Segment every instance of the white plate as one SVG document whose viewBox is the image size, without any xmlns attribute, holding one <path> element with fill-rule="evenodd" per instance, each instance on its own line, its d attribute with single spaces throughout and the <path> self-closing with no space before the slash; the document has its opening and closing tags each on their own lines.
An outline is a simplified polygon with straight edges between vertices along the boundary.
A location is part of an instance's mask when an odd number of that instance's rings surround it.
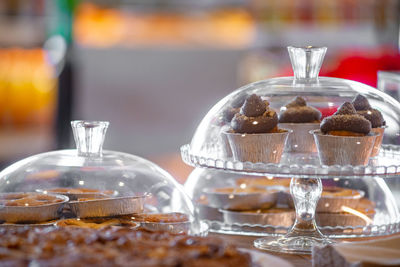
<svg viewBox="0 0 400 267">
<path fill-rule="evenodd" d="M 254 250 L 242 248 L 239 248 L 240 251 L 250 254 L 252 259 L 253 264 L 254 264 L 258 267 L 267 267 L 271 266 L 288 267 L 294 267 L 291 263 L 280 258 L 272 255 Z"/>
</svg>

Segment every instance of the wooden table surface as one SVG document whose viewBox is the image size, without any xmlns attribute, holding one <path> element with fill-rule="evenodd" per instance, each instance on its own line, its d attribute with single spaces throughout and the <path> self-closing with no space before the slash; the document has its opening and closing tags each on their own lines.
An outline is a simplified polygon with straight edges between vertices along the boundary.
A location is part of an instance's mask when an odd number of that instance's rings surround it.
<svg viewBox="0 0 400 267">
<path fill-rule="evenodd" d="M 267 252 L 263 250 L 256 249 L 253 245 L 253 241 L 261 237 L 240 236 L 234 235 L 224 235 L 220 234 L 210 233 L 209 236 L 215 236 L 223 239 L 229 242 L 234 244 L 238 247 L 243 248 L 253 249 L 259 251 L 263 253 L 267 253 L 278 257 L 283 259 L 289 262 L 294 266 L 296 267 L 300 267 L 311 266 L 311 256 L 309 255 L 299 255 L 279 253 L 271 252 Z"/>
</svg>

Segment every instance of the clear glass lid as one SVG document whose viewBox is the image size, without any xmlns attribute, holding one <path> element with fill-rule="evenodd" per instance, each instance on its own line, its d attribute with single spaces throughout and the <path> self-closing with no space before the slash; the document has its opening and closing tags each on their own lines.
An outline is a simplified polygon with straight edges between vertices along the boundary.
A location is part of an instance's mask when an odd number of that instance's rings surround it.
<svg viewBox="0 0 400 267">
<path fill-rule="evenodd" d="M 396 176 L 400 171 L 400 103 L 388 95 L 370 86 L 357 82 L 343 79 L 318 76 L 326 50 L 324 47 L 287 47 L 295 76 L 269 79 L 248 84 L 236 90 L 215 104 L 200 123 L 190 143 L 181 147 L 182 157 L 185 162 L 194 166 L 236 171 L 252 174 L 265 174 L 291 176 L 318 175 L 330 178 L 340 176 L 345 177 L 384 175 L 385 177 Z M 369 132 L 359 140 L 353 137 L 351 146 L 346 144 L 350 139 L 338 138 L 326 142 L 326 136 L 319 136 L 318 132 L 310 133 L 311 130 L 320 130 L 320 122 L 335 113 L 345 102 L 350 102 L 359 116 L 363 111 L 366 118 L 370 112 L 381 114 L 381 124 L 377 127 L 372 121 Z M 323 148 L 318 142 L 331 146 L 333 142 L 342 142 L 343 146 L 355 149 L 364 155 L 363 161 L 356 160 L 354 155 L 343 155 L 338 159 L 338 152 L 320 153 Z M 302 106 L 315 115 L 312 120 L 306 121 L 301 118 L 297 121 L 284 120 L 284 115 L 294 106 Z M 368 108 L 361 105 L 361 110 L 357 110 L 356 98 L 362 102 L 368 101 Z M 375 140 L 380 143 L 373 147 Z M 375 130 L 382 131 L 375 134 Z"/>
<path fill-rule="evenodd" d="M 143 158 L 126 153 L 104 150 L 102 148 L 108 122 L 94 121 L 72 121 L 72 126 L 77 149 L 55 151 L 36 155 L 22 160 L 3 170 L 0 174 L 0 222 L 7 224 L 23 224 L 40 223 L 82 225 L 99 224 L 112 222 L 143 227 L 153 230 L 170 230 L 174 232 L 189 232 L 195 234 L 201 232 L 200 226 L 194 221 L 193 212 L 193 204 L 181 187 L 172 176 L 155 164 Z M 51 213 L 44 217 L 36 216 L 40 207 Z"/>
</svg>

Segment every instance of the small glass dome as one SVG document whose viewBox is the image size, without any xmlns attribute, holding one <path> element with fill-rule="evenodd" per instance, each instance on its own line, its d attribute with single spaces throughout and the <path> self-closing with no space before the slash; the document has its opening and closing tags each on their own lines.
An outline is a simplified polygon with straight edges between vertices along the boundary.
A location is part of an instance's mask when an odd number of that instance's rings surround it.
<svg viewBox="0 0 400 267">
<path fill-rule="evenodd" d="M 72 121 L 72 126 L 77 149 L 55 151 L 36 155 L 22 160 L 4 169 L 0 174 L 0 221 L 5 225 L 48 224 L 80 226 L 94 226 L 111 225 L 143 227 L 149 230 L 168 230 L 176 233 L 187 232 L 191 234 L 204 234 L 206 229 L 195 221 L 193 214 L 194 209 L 192 202 L 172 176 L 155 164 L 140 157 L 115 151 L 102 150 L 105 134 L 108 127 L 108 122 L 91 121 Z"/>
</svg>

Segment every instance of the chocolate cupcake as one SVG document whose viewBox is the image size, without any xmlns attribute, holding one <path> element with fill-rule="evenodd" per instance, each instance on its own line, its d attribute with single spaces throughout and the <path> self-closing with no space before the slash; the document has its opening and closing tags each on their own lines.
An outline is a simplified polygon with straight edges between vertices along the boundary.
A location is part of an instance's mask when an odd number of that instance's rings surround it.
<svg viewBox="0 0 400 267">
<path fill-rule="evenodd" d="M 230 128 L 223 133 L 229 142 L 233 155 L 234 160 L 243 161 L 273 163 L 279 163 L 289 131 L 287 130 L 277 129 L 278 117 L 275 111 L 269 107 L 268 101 L 262 100 L 260 96 L 254 94 L 246 98 L 239 112 L 235 114 L 230 124 Z"/>
<path fill-rule="evenodd" d="M 304 98 L 297 96 L 296 98 L 281 108 L 281 111 L 279 115 L 279 125 L 284 128 L 293 130 L 288 139 L 285 150 L 289 152 L 309 153 L 316 152 L 316 148 L 313 136 L 310 133 L 311 130 L 319 129 L 319 125 L 321 117 L 321 112 L 314 107 L 308 106 Z"/>
<path fill-rule="evenodd" d="M 355 109 L 351 103 L 345 101 L 333 115 L 324 119 L 321 123 L 320 127 L 323 134 L 327 134 L 341 136 L 364 136 L 368 134 L 371 130 L 371 124 L 368 120 L 357 114 Z"/>
<path fill-rule="evenodd" d="M 222 145 L 222 156 L 225 157 L 232 157 L 232 152 L 227 138 L 223 133 L 230 129 L 230 124 L 232 119 L 236 113 L 240 112 L 240 109 L 249 94 L 245 93 L 241 94 L 235 98 L 235 100 L 230 103 L 221 113 L 220 117 L 223 124 L 224 124 L 221 128 L 220 136 Z"/>
<path fill-rule="evenodd" d="M 371 157 L 376 157 L 379 153 L 380 147 L 382 143 L 384 131 L 386 127 L 386 124 L 380 111 L 371 107 L 369 102 L 365 96 L 359 94 L 353 99 L 352 103 L 357 113 L 362 116 L 366 119 L 371 122 L 372 131 L 378 134 L 375 142 L 374 147 L 371 153 Z"/>
<path fill-rule="evenodd" d="M 337 164 L 342 165 L 367 165 L 376 137 L 376 134 L 371 132 L 371 123 L 363 117 L 357 114 L 352 104 L 345 101 L 333 115 L 324 119 L 321 123 L 320 130 L 312 131 L 314 136 L 321 164 L 326 165 L 333 165 Z"/>
<path fill-rule="evenodd" d="M 297 96 L 296 98 L 284 106 L 284 108 L 281 108 L 281 111 L 279 115 L 279 123 L 320 123 L 321 116 L 321 112 L 314 107 L 308 106 L 304 98 Z"/>
</svg>

